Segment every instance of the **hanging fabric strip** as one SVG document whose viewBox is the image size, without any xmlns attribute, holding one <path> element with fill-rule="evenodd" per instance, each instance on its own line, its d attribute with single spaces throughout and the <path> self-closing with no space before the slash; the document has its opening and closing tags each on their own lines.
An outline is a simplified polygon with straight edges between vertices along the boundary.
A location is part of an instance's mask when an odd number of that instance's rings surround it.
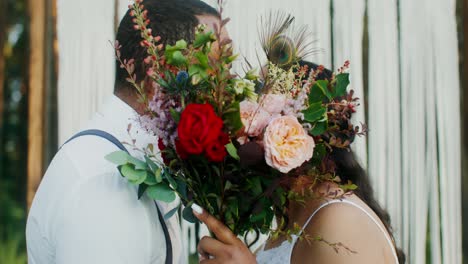
<svg viewBox="0 0 468 264">
<path fill-rule="evenodd" d="M 402 236 L 402 226 L 401 157 L 400 116 L 400 85 L 398 31 L 398 19 L 397 0 L 390 0 L 386 1 L 368 1 L 367 11 L 368 17 L 369 49 L 369 87 L 367 96 L 368 108 L 368 124 L 371 129 L 368 136 L 369 162 L 369 172 L 376 195 L 381 204 L 389 211 L 396 240 L 398 245 L 402 246 L 401 240 Z"/>
<path fill-rule="evenodd" d="M 333 49 L 334 64 L 335 68 L 341 67 L 348 59 L 351 63 L 350 73 L 351 77 L 351 82 L 350 89 L 354 89 L 356 97 L 360 98 L 360 106 L 357 113 L 353 118 L 353 122 L 357 124 L 366 122 L 365 116 L 363 80 L 362 45 L 364 24 L 365 0 L 356 0 L 352 1 L 346 0 L 333 0 Z M 356 137 L 353 148 L 363 167 L 367 169 L 367 145 L 365 137 Z"/>
<path fill-rule="evenodd" d="M 107 96 L 113 93 L 115 70 L 113 46 L 109 42 L 114 40 L 114 0 L 103 0 L 97 1 L 89 0 L 73 1 L 57 0 L 57 28 L 59 51 L 58 101 L 59 145 L 79 130 L 98 108 Z"/>
<path fill-rule="evenodd" d="M 459 77 L 456 14 L 456 0 L 438 1 L 434 0 L 429 3 L 424 2 L 429 8 L 431 32 L 430 39 L 434 61 L 433 65 L 431 65 L 435 90 L 437 135 L 438 143 L 439 172 L 440 192 L 441 198 L 440 202 L 442 226 L 441 232 L 442 236 L 442 263 L 462 263 L 461 230 L 461 160 L 460 87 Z"/>
</svg>

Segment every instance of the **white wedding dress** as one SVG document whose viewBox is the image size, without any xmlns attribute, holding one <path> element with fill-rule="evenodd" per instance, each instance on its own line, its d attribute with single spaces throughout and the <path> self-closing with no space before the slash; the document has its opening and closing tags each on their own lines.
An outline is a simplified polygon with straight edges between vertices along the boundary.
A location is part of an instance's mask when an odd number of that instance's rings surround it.
<svg viewBox="0 0 468 264">
<path fill-rule="evenodd" d="M 288 264 L 290 263 L 294 246 L 305 227 L 309 224 L 312 219 L 318 212 L 320 210 L 329 205 L 337 203 L 343 203 L 348 204 L 357 208 L 366 214 L 379 228 L 385 236 L 387 241 L 391 247 L 393 255 L 395 260 L 395 264 L 399 263 L 395 248 L 393 244 L 391 239 L 383 226 L 368 212 L 364 208 L 357 204 L 351 201 L 342 199 L 344 200 L 332 200 L 322 205 L 312 213 L 301 230 L 298 236 L 294 235 L 292 237 L 292 241 L 290 242 L 287 240 L 283 242 L 280 246 L 266 250 L 265 249 L 265 243 L 263 246 L 257 253 L 257 264 Z"/>
</svg>

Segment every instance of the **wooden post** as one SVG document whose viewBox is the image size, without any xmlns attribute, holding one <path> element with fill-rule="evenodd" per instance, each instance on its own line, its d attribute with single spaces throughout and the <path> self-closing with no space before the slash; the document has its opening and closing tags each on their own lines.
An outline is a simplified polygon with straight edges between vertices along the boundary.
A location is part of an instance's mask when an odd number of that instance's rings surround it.
<svg viewBox="0 0 468 264">
<path fill-rule="evenodd" d="M 30 18 L 30 36 L 29 43 L 30 51 L 29 74 L 28 101 L 29 106 L 28 113 L 28 154 L 27 171 L 28 175 L 27 198 L 28 207 L 29 209 L 43 174 L 43 153 L 44 131 L 44 111 L 45 71 L 45 48 L 46 2 L 45 0 L 28 0 L 28 7 Z"/>
<path fill-rule="evenodd" d="M 117 32 L 119 24 L 120 20 L 119 22 L 119 0 L 114 0 L 114 32 Z"/>
</svg>

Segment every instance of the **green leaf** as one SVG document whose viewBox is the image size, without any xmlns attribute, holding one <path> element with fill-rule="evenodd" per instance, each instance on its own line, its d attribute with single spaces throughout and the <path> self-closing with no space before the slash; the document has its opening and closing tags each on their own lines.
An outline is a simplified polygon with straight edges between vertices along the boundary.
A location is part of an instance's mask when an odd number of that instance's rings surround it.
<svg viewBox="0 0 468 264">
<path fill-rule="evenodd" d="M 332 100 L 333 96 L 333 95 L 328 89 L 329 82 L 326 80 L 319 80 L 313 85 L 309 94 L 309 104 L 313 104 L 318 102 L 322 103 L 324 101 L 328 100 L 328 101 Z"/>
<path fill-rule="evenodd" d="M 180 50 L 186 49 L 187 47 L 187 42 L 184 40 L 179 40 L 178 42 L 177 40 L 175 47 Z"/>
<path fill-rule="evenodd" d="M 127 165 L 120 166 L 119 169 L 122 176 L 123 176 L 129 181 L 134 184 L 139 184 L 143 183 L 146 179 L 147 175 L 147 171 L 139 170 L 135 170 L 134 166 L 129 164 L 125 164 Z"/>
<path fill-rule="evenodd" d="M 312 160 L 313 163 L 320 163 L 325 155 L 326 155 L 326 146 L 322 143 L 320 143 L 316 145 L 314 149 L 314 152 Z"/>
<path fill-rule="evenodd" d="M 225 62 L 227 64 L 229 64 L 233 62 L 238 58 L 239 54 L 235 54 L 233 55 L 228 57 Z"/>
<path fill-rule="evenodd" d="M 208 78 L 207 67 L 205 67 L 199 64 L 192 64 L 188 66 L 188 72 L 191 77 L 192 77 L 192 82 L 198 83 L 202 80 L 204 80 Z M 195 81 L 193 80 L 198 79 Z"/>
<path fill-rule="evenodd" d="M 163 79 L 161 78 L 159 79 L 157 80 L 159 81 L 157 81 L 160 86 L 161 84 L 161 87 L 166 88 L 166 89 L 171 87 L 171 85 Z"/>
<path fill-rule="evenodd" d="M 159 169 L 159 166 L 152 160 L 151 159 L 151 158 L 146 155 L 145 156 L 145 160 L 148 166 L 153 173 L 158 169 Z"/>
<path fill-rule="evenodd" d="M 129 156 L 128 161 L 129 164 L 133 164 L 134 165 L 136 170 L 146 170 L 147 168 L 147 164 L 145 162 L 131 156 Z"/>
<path fill-rule="evenodd" d="M 224 191 L 231 189 L 231 188 L 233 185 L 228 179 L 225 184 Z"/>
<path fill-rule="evenodd" d="M 183 50 L 187 48 L 187 42 L 184 40 L 178 40 L 174 46 L 170 45 L 166 45 L 165 52 L 171 52 Z"/>
<path fill-rule="evenodd" d="M 349 73 L 343 73 L 339 74 L 335 77 L 336 81 L 335 91 L 334 96 L 336 97 L 340 97 L 345 96 L 348 85 L 350 84 Z"/>
<path fill-rule="evenodd" d="M 157 184 L 160 182 L 157 182 L 156 178 L 152 176 L 153 175 L 151 172 L 151 174 L 150 173 L 144 182 L 146 184 L 150 186 L 152 186 Z"/>
<path fill-rule="evenodd" d="M 212 168 L 215 173 L 217 177 L 221 177 L 221 172 L 218 166 L 214 165 L 213 164 Z"/>
<path fill-rule="evenodd" d="M 242 120 L 240 114 L 240 104 L 239 102 L 235 102 L 229 106 L 227 110 L 224 114 L 224 119 L 228 128 L 234 133 L 235 133 L 240 130 L 243 126 Z"/>
<path fill-rule="evenodd" d="M 187 62 L 187 58 L 183 55 L 181 51 L 175 51 L 172 55 L 172 56 L 168 61 L 169 64 L 176 66 L 182 66 L 186 64 Z"/>
<path fill-rule="evenodd" d="M 148 176 L 148 172 L 146 171 L 136 171 L 142 176 L 140 177 L 136 180 L 128 180 L 131 184 L 138 185 L 139 185 L 143 183 L 144 183 Z"/>
<path fill-rule="evenodd" d="M 232 142 L 231 142 L 225 146 L 228 153 L 231 157 L 237 160 L 240 160 L 240 156 L 239 158 L 237 150 L 236 148 Z"/>
<path fill-rule="evenodd" d="M 152 153 L 154 153 L 154 145 L 152 144 L 148 144 L 147 147 L 148 150 Z"/>
<path fill-rule="evenodd" d="M 167 221 L 176 213 L 177 213 L 180 207 L 180 205 L 172 209 L 167 213 L 164 216 L 164 220 Z"/>
<path fill-rule="evenodd" d="M 311 90 L 309 94 L 309 104 L 313 104 L 319 102 L 321 103 L 322 102 L 327 98 L 323 92 L 319 87 L 314 85 Z"/>
<path fill-rule="evenodd" d="M 200 66 L 206 69 L 207 68 L 209 67 L 208 61 L 209 63 L 208 55 L 202 52 L 198 52 L 193 55 L 197 58 Z"/>
<path fill-rule="evenodd" d="M 237 199 L 233 199 L 228 202 L 228 209 L 236 218 L 239 217 L 239 200 Z"/>
<path fill-rule="evenodd" d="M 263 191 L 262 189 L 262 185 L 260 180 L 259 177 L 254 177 L 248 180 L 249 186 L 249 188 L 255 197 L 256 196 L 261 195 Z"/>
<path fill-rule="evenodd" d="M 148 187 L 149 186 L 145 184 L 141 184 L 140 186 L 139 184 L 138 191 L 138 199 L 139 201 L 147 189 Z"/>
<path fill-rule="evenodd" d="M 172 118 L 173 118 L 176 123 L 179 123 L 181 115 L 181 113 L 176 111 L 175 109 L 171 108 L 169 110 Z"/>
<path fill-rule="evenodd" d="M 331 100 L 333 99 L 333 95 L 328 88 L 329 82 L 326 80 L 320 80 L 316 82 L 316 84 L 322 91 L 329 100 Z"/>
<path fill-rule="evenodd" d="M 345 192 L 353 191 L 359 188 L 358 187 L 358 186 L 354 184 L 350 181 L 347 182 L 349 183 L 342 185 L 338 186 Z"/>
<path fill-rule="evenodd" d="M 177 187 L 176 189 L 179 194 L 183 199 L 187 199 L 187 184 L 183 181 L 181 180 L 177 180 Z"/>
<path fill-rule="evenodd" d="M 317 102 L 317 103 L 310 105 L 311 106 L 307 109 L 303 111 L 304 116 L 304 120 L 308 122 L 313 123 L 318 121 L 326 117 L 327 108 L 323 106 L 321 102 Z"/>
<path fill-rule="evenodd" d="M 117 165 L 123 165 L 127 164 L 130 156 L 126 151 L 115 151 L 105 156 L 105 159 Z"/>
<path fill-rule="evenodd" d="M 182 213 L 183 218 L 187 221 L 191 223 L 195 223 L 199 220 L 194 216 L 191 206 L 194 203 L 189 203 L 184 209 Z"/>
<path fill-rule="evenodd" d="M 173 187 L 171 188 L 177 189 L 177 183 L 169 172 L 165 171 L 163 171 L 163 178 L 166 178 L 171 186 Z"/>
<path fill-rule="evenodd" d="M 208 33 L 203 33 L 197 34 L 193 43 L 194 48 L 198 48 L 208 43 L 208 42 L 212 42 L 215 39 L 212 32 L 206 32 Z"/>
<path fill-rule="evenodd" d="M 163 179 L 162 178 L 162 170 L 163 169 L 159 168 L 154 172 L 155 179 L 157 183 L 161 183 Z"/>
<path fill-rule="evenodd" d="M 164 183 L 159 183 L 159 184 L 152 186 L 148 187 L 148 188 L 146 192 L 150 198 L 151 198 L 158 201 L 162 201 L 168 203 L 172 202 L 175 200 L 176 196 L 175 192 L 166 184 Z"/>
<path fill-rule="evenodd" d="M 263 209 L 260 213 L 256 214 L 252 214 L 250 218 L 250 222 L 253 223 L 260 223 L 260 224 L 264 222 L 264 218 L 265 219 L 267 215 L 266 216 L 266 211 L 264 210 Z"/>
<path fill-rule="evenodd" d="M 317 122 L 310 132 L 313 136 L 317 136 L 323 134 L 328 128 L 328 122 L 326 121 L 319 121 L 321 122 Z"/>
</svg>

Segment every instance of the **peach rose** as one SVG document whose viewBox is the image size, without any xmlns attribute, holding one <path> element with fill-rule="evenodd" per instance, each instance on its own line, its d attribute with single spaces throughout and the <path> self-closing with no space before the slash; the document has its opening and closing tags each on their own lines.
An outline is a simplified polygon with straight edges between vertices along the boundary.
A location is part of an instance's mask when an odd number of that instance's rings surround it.
<svg viewBox="0 0 468 264">
<path fill-rule="evenodd" d="M 287 99 L 286 101 L 286 96 L 282 94 L 264 94 L 266 95 L 262 95 L 261 100 L 260 98 L 261 105 L 266 111 L 272 115 L 278 114 L 282 112 L 284 109 L 286 105 Z"/>
<path fill-rule="evenodd" d="M 315 145 L 313 138 L 309 135 L 298 121 L 296 117 L 292 116 L 282 116 L 271 121 L 266 130 L 264 136 L 265 157 L 267 164 L 283 173 L 287 173 L 293 169 L 300 167 L 305 162 L 312 158 Z"/>
<path fill-rule="evenodd" d="M 251 101 L 242 101 L 240 104 L 240 111 L 241 117 L 244 127 L 244 134 L 250 137 L 255 137 L 260 135 L 268 124 L 271 119 L 271 115 L 262 108 L 256 103 Z"/>
</svg>

